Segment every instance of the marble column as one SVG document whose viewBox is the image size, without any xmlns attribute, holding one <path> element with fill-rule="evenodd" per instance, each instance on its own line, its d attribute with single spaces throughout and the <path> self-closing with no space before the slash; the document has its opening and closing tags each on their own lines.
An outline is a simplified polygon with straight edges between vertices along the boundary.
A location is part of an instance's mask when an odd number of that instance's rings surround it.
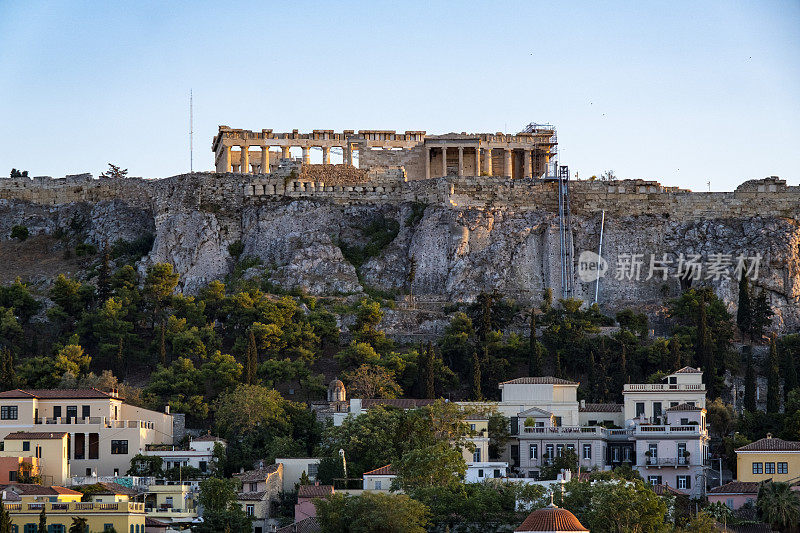
<svg viewBox="0 0 800 533">
<path fill-rule="evenodd" d="M 464 175 L 463 154 L 463 147 L 458 146 L 458 176 L 462 176 Z"/>
<path fill-rule="evenodd" d="M 447 175 L 447 150 L 446 146 L 442 146 L 441 148 L 442 152 L 442 177 L 448 176 Z"/>
<path fill-rule="evenodd" d="M 431 175 L 430 163 L 431 157 L 431 148 L 429 147 L 425 147 L 425 177 L 426 179 L 430 179 Z"/>
<path fill-rule="evenodd" d="M 270 165 L 269 151 L 269 147 L 262 147 L 261 167 L 261 174 L 269 174 L 270 170 L 269 163 Z"/>
<path fill-rule="evenodd" d="M 288 158 L 290 158 L 290 147 L 286 146 L 282 146 L 281 149 L 282 153 L 281 157 L 285 159 Z"/>
<path fill-rule="evenodd" d="M 524 150 L 523 154 L 524 160 L 524 177 L 529 179 L 532 178 L 532 150 Z"/>
<path fill-rule="evenodd" d="M 474 168 L 475 176 L 480 176 L 481 174 L 481 166 L 480 147 L 476 147 L 475 150 L 475 164 Z"/>
<path fill-rule="evenodd" d="M 485 162 L 485 173 L 488 177 L 493 175 L 492 167 L 493 165 L 492 156 L 492 147 L 487 147 L 485 151 L 484 164 Z"/>
<path fill-rule="evenodd" d="M 222 169 L 221 167 L 222 172 L 228 173 L 231 172 L 231 146 L 224 146 L 223 148 L 222 165 Z"/>
<path fill-rule="evenodd" d="M 310 149 L 307 147 L 302 147 L 302 160 L 303 164 L 309 164 L 310 162 Z"/>
<path fill-rule="evenodd" d="M 326 165 L 330 165 L 330 148 L 325 146 L 323 147 L 322 148 L 322 163 Z"/>
<path fill-rule="evenodd" d="M 344 159 L 343 160 L 343 164 L 347 165 L 352 166 L 353 162 L 352 161 L 352 147 L 350 143 L 348 142 L 345 146 L 343 150 L 343 155 Z"/>
<path fill-rule="evenodd" d="M 504 175 L 509 177 L 513 177 L 512 174 L 513 169 L 512 164 L 512 150 L 507 147 L 504 151 Z"/>
<path fill-rule="evenodd" d="M 249 173 L 249 148 L 246 146 L 241 146 L 240 167 L 240 173 Z"/>
</svg>

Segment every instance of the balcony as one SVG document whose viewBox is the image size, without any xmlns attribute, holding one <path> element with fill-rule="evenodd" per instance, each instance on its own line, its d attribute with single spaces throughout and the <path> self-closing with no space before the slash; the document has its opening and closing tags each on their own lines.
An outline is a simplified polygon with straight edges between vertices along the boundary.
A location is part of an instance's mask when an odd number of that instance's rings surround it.
<svg viewBox="0 0 800 533">
<path fill-rule="evenodd" d="M 24 503 L 4 504 L 5 509 L 9 511 L 31 511 L 40 512 L 44 508 L 47 514 L 53 513 L 57 514 L 92 513 L 144 513 L 144 504 L 139 502 L 125 502 L 105 503 L 83 502 L 39 502 L 35 503 Z"/>
<path fill-rule="evenodd" d="M 111 428 L 120 429 L 129 428 L 154 429 L 155 424 L 151 421 L 131 420 L 118 420 L 108 417 L 88 417 L 84 418 L 68 417 L 61 417 L 53 418 L 45 417 L 35 418 L 34 422 L 37 426 L 41 424 L 48 425 L 94 425 L 103 428 Z"/>
<path fill-rule="evenodd" d="M 549 436 L 569 438 L 590 438 L 594 435 L 600 438 L 606 438 L 627 439 L 632 433 L 632 429 L 610 429 L 600 426 L 554 426 L 552 427 L 524 427 L 522 431 L 521 435 L 535 435 L 545 437 Z"/>
<path fill-rule="evenodd" d="M 671 384 L 660 383 L 656 384 L 625 384 L 622 392 L 652 392 L 675 391 L 696 391 L 698 392 L 705 391 L 705 384 Z"/>
<path fill-rule="evenodd" d="M 682 425 L 678 426 L 666 425 L 637 425 L 634 431 L 635 434 L 646 434 L 651 435 L 654 433 L 670 434 L 693 435 L 700 435 L 701 433 L 699 425 Z"/>
<path fill-rule="evenodd" d="M 644 464 L 638 466 L 661 468 L 664 467 L 686 467 L 691 466 L 690 459 L 691 458 L 683 456 L 681 457 L 671 457 L 651 458 L 645 457 Z"/>
</svg>

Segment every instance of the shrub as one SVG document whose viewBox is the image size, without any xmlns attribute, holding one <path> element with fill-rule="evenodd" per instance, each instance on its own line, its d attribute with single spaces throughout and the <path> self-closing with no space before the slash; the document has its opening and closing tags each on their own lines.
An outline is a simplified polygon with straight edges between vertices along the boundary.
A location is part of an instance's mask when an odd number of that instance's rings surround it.
<svg viewBox="0 0 800 533">
<path fill-rule="evenodd" d="M 228 246 L 228 251 L 231 256 L 238 259 L 244 251 L 244 245 L 241 240 L 237 240 L 233 242 Z"/>
<path fill-rule="evenodd" d="M 89 255 L 93 255 L 97 254 L 97 247 L 89 243 L 79 243 L 75 248 L 75 254 L 79 257 Z"/>
<path fill-rule="evenodd" d="M 27 227 L 22 225 L 16 225 L 12 227 L 11 234 L 11 238 L 15 238 L 19 240 L 19 241 L 23 241 L 27 239 L 29 235 L 29 231 Z"/>
</svg>

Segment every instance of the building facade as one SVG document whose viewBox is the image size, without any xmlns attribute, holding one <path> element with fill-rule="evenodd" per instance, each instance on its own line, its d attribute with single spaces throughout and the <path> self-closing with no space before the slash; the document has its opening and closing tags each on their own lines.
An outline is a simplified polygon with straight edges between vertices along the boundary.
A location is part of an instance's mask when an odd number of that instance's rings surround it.
<svg viewBox="0 0 800 533">
<path fill-rule="evenodd" d="M 774 438 L 769 434 L 765 438 L 736 449 L 737 459 L 737 477 L 740 482 L 759 482 L 768 480 L 784 482 L 797 479 L 800 475 L 800 442 L 790 441 Z"/>
<path fill-rule="evenodd" d="M 168 412 L 162 413 L 126 404 L 115 392 L 104 392 L 97 389 L 25 390 L 18 389 L 0 393 L 0 439 L 13 432 L 63 432 L 68 434 L 68 445 L 71 474 L 89 476 L 122 475 L 130 468 L 130 459 L 149 444 L 173 444 L 173 418 Z"/>
<path fill-rule="evenodd" d="M 0 444 L 0 464 L 5 464 L 4 460 L 10 459 L 19 466 L 26 464 L 30 465 L 31 469 L 29 475 L 38 476 L 44 485 L 63 485 L 68 482 L 70 475 L 69 452 L 69 435 L 64 432 L 13 432 L 5 436 Z M 19 481 L 18 476 L 13 475 L 13 471 L 2 469 L 0 473 L 0 483 Z"/>
</svg>

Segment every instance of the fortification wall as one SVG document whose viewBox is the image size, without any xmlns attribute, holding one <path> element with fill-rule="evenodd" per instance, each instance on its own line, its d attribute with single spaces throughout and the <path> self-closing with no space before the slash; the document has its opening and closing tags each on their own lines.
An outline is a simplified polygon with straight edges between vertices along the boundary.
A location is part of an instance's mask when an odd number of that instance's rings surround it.
<svg viewBox="0 0 800 533">
<path fill-rule="evenodd" d="M 310 198 L 342 204 L 420 202 L 454 208 L 505 208 L 524 211 L 529 210 L 558 211 L 557 183 L 550 181 L 488 177 L 453 177 L 406 181 L 403 168 L 359 169 L 329 165 L 303 165 L 299 173 L 290 169 L 268 175 L 253 175 L 206 173 L 185 174 L 162 179 L 125 178 L 121 179 L 93 179 L 87 173 L 55 179 L 47 177 L 0 179 L 0 198 L 44 205 L 121 200 L 129 205 L 152 211 L 158 220 L 176 211 L 199 209 L 232 214 L 246 202 L 259 202 L 285 198 Z M 800 218 L 800 186 L 787 186 L 784 180 L 771 178 L 746 182 L 731 192 L 693 192 L 644 180 L 600 181 L 574 181 L 570 187 L 571 206 L 574 214 L 590 214 L 605 210 L 608 214 L 622 216 L 649 215 L 685 218 L 721 218 L 763 216 Z"/>
</svg>

